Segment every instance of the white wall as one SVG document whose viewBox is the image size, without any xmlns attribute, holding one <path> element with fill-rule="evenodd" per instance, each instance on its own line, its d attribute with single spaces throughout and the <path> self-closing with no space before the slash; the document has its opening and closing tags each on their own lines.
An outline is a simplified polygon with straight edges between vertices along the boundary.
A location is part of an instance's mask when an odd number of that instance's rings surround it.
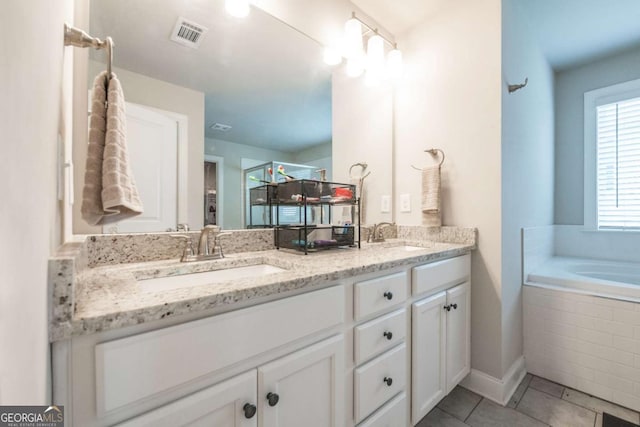
<svg viewBox="0 0 640 427">
<path fill-rule="evenodd" d="M 313 146 L 301 151 L 292 154 L 292 163 L 313 165 L 327 170 L 327 179 L 331 181 L 333 176 L 332 171 L 332 142 L 325 143 Z"/>
<path fill-rule="evenodd" d="M 204 93 L 176 85 L 126 70 L 113 67 L 114 71 L 121 82 L 126 101 L 185 115 L 188 119 L 187 204 L 188 210 L 187 221 L 192 229 L 199 229 L 203 226 L 204 192 Z M 78 197 L 74 207 L 74 234 L 101 233 L 101 227 L 91 227 L 82 218 L 80 212 L 86 154 L 86 133 L 76 135 L 74 149 L 75 179 L 75 193 Z M 95 61 L 89 61 L 89 80 L 93 82 L 93 76 L 104 70 L 104 65 Z M 81 105 L 76 105 L 74 109 L 76 115 L 75 120 L 83 121 L 87 127 L 87 115 L 82 113 L 87 110 Z M 84 74 L 76 77 L 81 79 L 88 74 Z"/>
<path fill-rule="evenodd" d="M 640 48 L 632 50 L 577 67 L 556 73 L 556 94 L 555 107 L 556 111 L 555 184 L 555 224 L 584 224 L 584 92 L 631 80 L 640 78 Z"/>
<path fill-rule="evenodd" d="M 224 185 L 222 199 L 218 201 L 218 209 L 222 209 L 224 222 L 221 226 L 225 229 L 243 229 L 243 192 L 242 169 L 241 160 L 245 158 L 266 162 L 274 160 L 288 162 L 292 162 L 292 157 L 290 153 L 267 149 L 215 139 L 205 138 L 205 154 L 224 157 L 223 181 Z"/>
<path fill-rule="evenodd" d="M 56 171 L 58 124 L 61 101 L 63 51 L 63 25 L 65 18 L 65 4 L 46 0 L 24 0 L 3 3 L 0 18 L 0 76 L 4 84 L 0 110 L 3 154 L 0 158 L 0 184 L 4 201 L 0 206 L 0 261 L 0 372 L 0 405 L 45 404 L 50 402 L 49 346 L 48 341 L 47 259 L 61 241 L 61 222 L 56 194 Z"/>
<path fill-rule="evenodd" d="M 502 275 L 501 285 L 502 319 L 502 368 L 503 374 L 523 353 L 522 320 L 522 290 L 521 227 L 548 225 L 553 224 L 554 159 L 554 79 L 553 71 L 544 57 L 530 31 L 526 17 L 515 0 L 503 0 L 502 23 L 502 159 Z M 528 85 L 519 91 L 509 94 L 507 84 L 523 83 L 526 76 L 529 80 Z"/>
<path fill-rule="evenodd" d="M 405 193 L 411 194 L 413 211 L 408 214 L 400 212 L 396 203 L 395 219 L 400 224 L 419 225 L 421 221 L 420 204 L 420 173 L 412 169 L 410 165 L 422 166 L 431 160 L 424 150 L 432 147 L 444 149 L 446 160 L 443 166 L 443 225 L 479 227 L 478 250 L 472 254 L 472 367 L 497 378 L 502 378 L 500 287 L 501 265 L 501 69 L 501 0 L 479 0 L 474 1 L 451 2 L 434 17 L 398 39 L 404 54 L 406 75 L 396 92 L 394 162 L 396 196 Z"/>
<path fill-rule="evenodd" d="M 362 213 L 362 223 L 369 224 L 392 220 L 392 212 L 384 213 L 380 211 L 381 195 L 392 195 L 393 172 L 392 168 L 393 144 L 393 88 L 386 83 L 376 87 L 369 87 L 364 84 L 363 78 L 354 79 L 345 75 L 343 68 L 334 71 L 332 79 L 332 89 L 333 153 L 332 157 L 333 173 L 332 178 L 335 182 L 350 183 L 349 168 L 355 163 L 365 163 L 369 166 L 365 172 L 371 172 L 364 182 Z M 361 172 L 361 168 L 354 168 L 353 175 L 358 176 Z"/>
</svg>

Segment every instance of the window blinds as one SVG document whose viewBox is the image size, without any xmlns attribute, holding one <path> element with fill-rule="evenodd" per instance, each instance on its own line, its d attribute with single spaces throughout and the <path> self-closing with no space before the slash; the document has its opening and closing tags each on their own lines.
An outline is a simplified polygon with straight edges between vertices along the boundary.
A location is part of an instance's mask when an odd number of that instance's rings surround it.
<svg viewBox="0 0 640 427">
<path fill-rule="evenodd" d="M 634 98 L 597 107 L 597 191 L 598 229 L 640 229 L 640 98 Z"/>
</svg>

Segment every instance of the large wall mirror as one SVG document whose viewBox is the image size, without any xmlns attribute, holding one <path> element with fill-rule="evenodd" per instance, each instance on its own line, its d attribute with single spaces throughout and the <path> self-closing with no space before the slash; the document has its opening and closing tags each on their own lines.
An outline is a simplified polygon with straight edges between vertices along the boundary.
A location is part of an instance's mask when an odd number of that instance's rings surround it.
<svg viewBox="0 0 640 427">
<path fill-rule="evenodd" d="M 74 138 L 75 188 L 76 198 L 73 215 L 73 234 L 120 232 L 153 232 L 174 229 L 178 223 L 188 223 L 192 229 L 213 222 L 227 229 L 246 228 L 244 193 L 248 178 L 242 172 L 265 162 L 284 162 L 292 168 L 299 164 L 326 170 L 331 179 L 332 127 L 331 69 L 322 62 L 323 46 L 301 32 L 254 6 L 246 19 L 233 18 L 225 12 L 223 0 L 190 1 L 172 0 L 84 0 L 88 8 L 86 30 L 94 37 L 112 37 L 115 43 L 113 69 L 122 83 L 127 104 L 130 157 L 139 189 L 150 197 L 145 203 L 145 219 L 102 228 L 88 226 L 81 218 L 80 209 L 86 149 L 81 138 Z M 106 68 L 106 54 L 102 51 L 92 51 L 75 70 L 83 70 L 86 76 L 84 95 L 74 93 L 74 130 L 86 128 L 87 106 L 85 98 L 95 76 Z"/>
</svg>

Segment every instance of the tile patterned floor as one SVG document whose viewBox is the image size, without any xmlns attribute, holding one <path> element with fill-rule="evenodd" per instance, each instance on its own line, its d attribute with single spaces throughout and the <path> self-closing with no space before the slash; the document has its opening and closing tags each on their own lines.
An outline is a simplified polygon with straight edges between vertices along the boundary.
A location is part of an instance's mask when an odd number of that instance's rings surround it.
<svg viewBox="0 0 640 427">
<path fill-rule="evenodd" d="M 538 377 L 527 374 L 520 384 L 506 407 L 501 406 L 462 387 L 458 386 L 433 409 L 416 427 L 542 427 L 546 426 L 559 427 L 601 427 L 603 411 L 636 424 L 640 424 L 640 414 L 636 412 L 602 400 Z"/>
</svg>

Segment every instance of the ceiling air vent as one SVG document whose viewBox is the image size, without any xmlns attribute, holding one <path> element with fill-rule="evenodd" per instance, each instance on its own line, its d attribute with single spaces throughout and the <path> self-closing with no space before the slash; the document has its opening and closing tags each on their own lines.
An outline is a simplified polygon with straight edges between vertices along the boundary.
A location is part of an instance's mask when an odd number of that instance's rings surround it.
<svg viewBox="0 0 640 427">
<path fill-rule="evenodd" d="M 175 42 L 188 47 L 195 48 L 199 47 L 199 45 L 204 37 L 204 35 L 208 30 L 207 28 L 192 21 L 190 21 L 182 17 L 179 17 L 174 28 L 170 39 Z"/>
<path fill-rule="evenodd" d="M 214 124 L 210 126 L 210 129 L 221 132 L 228 132 L 232 127 L 233 126 L 218 123 L 214 123 Z"/>
</svg>

